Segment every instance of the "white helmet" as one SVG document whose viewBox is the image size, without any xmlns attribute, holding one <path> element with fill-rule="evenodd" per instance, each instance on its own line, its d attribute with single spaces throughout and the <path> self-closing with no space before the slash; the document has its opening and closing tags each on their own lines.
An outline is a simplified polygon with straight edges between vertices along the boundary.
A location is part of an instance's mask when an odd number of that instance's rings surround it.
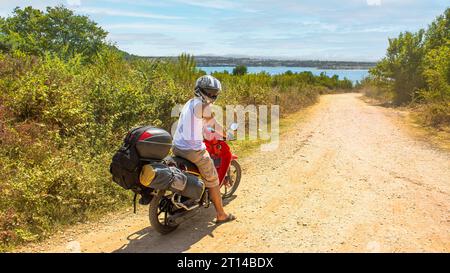
<svg viewBox="0 0 450 273">
<path fill-rule="evenodd" d="M 214 77 L 210 75 L 206 75 L 197 79 L 194 92 L 196 96 L 202 98 L 203 103 L 210 103 L 214 102 L 217 98 L 222 88 L 221 85 L 220 81 Z"/>
</svg>

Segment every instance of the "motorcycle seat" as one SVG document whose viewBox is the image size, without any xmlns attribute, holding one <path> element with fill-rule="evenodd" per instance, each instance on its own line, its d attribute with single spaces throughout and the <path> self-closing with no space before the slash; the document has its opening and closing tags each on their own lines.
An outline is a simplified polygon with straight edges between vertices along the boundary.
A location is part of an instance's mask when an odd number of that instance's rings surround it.
<svg viewBox="0 0 450 273">
<path fill-rule="evenodd" d="M 182 170 L 196 175 L 200 175 L 199 169 L 198 168 L 195 164 L 188 160 L 184 158 L 177 156 L 173 156 L 172 158 L 175 162 L 178 168 Z"/>
</svg>

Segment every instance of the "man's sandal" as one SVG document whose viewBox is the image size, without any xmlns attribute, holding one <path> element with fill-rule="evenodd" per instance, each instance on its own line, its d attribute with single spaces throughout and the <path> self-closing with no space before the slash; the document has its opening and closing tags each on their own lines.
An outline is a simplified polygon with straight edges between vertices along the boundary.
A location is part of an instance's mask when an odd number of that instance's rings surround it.
<svg viewBox="0 0 450 273">
<path fill-rule="evenodd" d="M 216 220 L 215 223 L 217 224 L 221 224 L 225 223 L 230 222 L 236 219 L 236 217 L 234 216 L 235 215 L 229 214 L 227 218 L 222 220 Z"/>
</svg>

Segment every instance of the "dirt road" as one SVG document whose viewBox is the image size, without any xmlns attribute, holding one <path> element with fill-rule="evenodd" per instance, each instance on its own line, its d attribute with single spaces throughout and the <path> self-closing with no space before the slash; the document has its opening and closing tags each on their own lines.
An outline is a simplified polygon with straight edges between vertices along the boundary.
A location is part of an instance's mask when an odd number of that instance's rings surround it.
<svg viewBox="0 0 450 273">
<path fill-rule="evenodd" d="M 56 236 L 48 242 L 27 250 L 32 251 L 135 252 L 327 252 L 352 251 L 373 252 L 450 251 L 450 154 L 436 149 L 426 143 L 410 137 L 395 123 L 387 110 L 364 103 L 357 94 L 322 95 L 320 103 L 310 109 L 307 120 L 298 123 L 282 136 L 279 149 L 272 153 L 257 152 L 241 161 L 244 176 L 236 197 L 225 208 L 238 217 L 237 221 L 219 226 L 213 224 L 214 208 L 204 210 L 184 224 L 175 232 L 166 236 L 159 235 L 149 226 L 146 208 L 140 206 L 138 216 L 130 212 L 118 215 L 99 223 L 84 225 L 72 234 Z"/>
</svg>

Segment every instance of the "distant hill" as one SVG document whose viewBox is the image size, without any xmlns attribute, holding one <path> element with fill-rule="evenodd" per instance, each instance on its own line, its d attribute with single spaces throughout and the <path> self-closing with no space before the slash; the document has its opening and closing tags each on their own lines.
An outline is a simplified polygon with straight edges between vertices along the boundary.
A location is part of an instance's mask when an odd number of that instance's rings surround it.
<svg viewBox="0 0 450 273">
<path fill-rule="evenodd" d="M 219 66 L 231 66 L 233 67 L 238 65 L 253 66 L 276 67 L 274 66 L 295 67 L 312 67 L 322 69 L 368 69 L 375 66 L 377 64 L 374 62 L 361 62 L 339 61 L 330 61 L 308 60 L 284 60 L 270 59 L 260 58 L 224 57 L 198 56 L 195 57 L 198 66 L 204 67 Z"/>
<path fill-rule="evenodd" d="M 240 65 L 259 67 L 275 67 L 279 66 L 290 67 L 312 67 L 320 69 L 368 69 L 373 67 L 377 64 L 374 62 L 363 62 L 341 61 L 330 61 L 308 60 L 282 60 L 262 58 L 238 57 L 203 56 L 194 56 L 198 67 L 216 67 L 216 66 L 233 67 Z M 173 56 L 151 57 L 144 57 L 130 54 L 124 51 L 120 50 L 126 59 L 173 59 L 178 58 Z"/>
</svg>

